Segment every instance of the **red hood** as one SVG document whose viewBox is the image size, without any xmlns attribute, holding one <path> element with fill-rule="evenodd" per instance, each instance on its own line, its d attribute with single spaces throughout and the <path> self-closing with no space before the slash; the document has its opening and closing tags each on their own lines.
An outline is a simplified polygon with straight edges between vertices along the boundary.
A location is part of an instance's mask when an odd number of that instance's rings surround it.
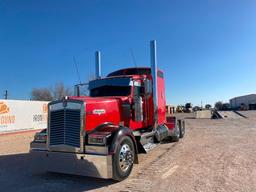
<svg viewBox="0 0 256 192">
<path fill-rule="evenodd" d="M 98 126 L 102 124 L 107 122 L 112 123 L 115 125 L 119 124 L 121 120 L 121 115 L 120 117 L 122 102 L 129 99 L 127 98 L 129 97 L 93 97 L 84 96 L 80 97 L 70 97 L 70 99 L 80 100 L 84 101 L 85 105 L 85 115 L 86 113 L 84 126 L 87 132 L 88 131 L 94 129 Z"/>
<path fill-rule="evenodd" d="M 79 100 L 90 103 L 93 102 L 98 102 L 105 101 L 118 100 L 125 101 L 129 99 L 129 97 L 127 96 L 114 96 L 98 97 L 83 96 L 77 97 L 78 96 L 73 96 L 68 98 L 72 99 Z"/>
</svg>

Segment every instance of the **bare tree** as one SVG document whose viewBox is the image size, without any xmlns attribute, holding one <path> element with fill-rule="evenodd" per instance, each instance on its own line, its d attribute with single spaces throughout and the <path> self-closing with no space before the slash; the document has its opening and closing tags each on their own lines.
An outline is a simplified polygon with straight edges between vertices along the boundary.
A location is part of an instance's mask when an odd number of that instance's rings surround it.
<svg viewBox="0 0 256 192">
<path fill-rule="evenodd" d="M 63 97 L 72 95 L 72 92 L 70 88 L 63 86 L 65 85 L 61 82 L 58 83 L 57 82 L 53 88 L 33 88 L 31 94 L 31 98 L 32 100 L 43 101 L 49 101 L 53 100 L 62 99 Z"/>
<path fill-rule="evenodd" d="M 32 100 L 43 101 L 49 101 L 53 100 L 53 98 L 51 92 L 49 88 L 33 88 L 31 94 L 31 98 Z"/>
<path fill-rule="evenodd" d="M 61 99 L 66 96 L 70 96 L 72 93 L 71 89 L 67 87 L 66 88 L 62 82 L 58 82 L 58 84 L 57 82 L 52 90 L 52 95 L 54 100 Z"/>
<path fill-rule="evenodd" d="M 223 106 L 223 103 L 220 101 L 219 101 L 215 103 L 215 108 L 218 110 L 222 110 Z"/>
</svg>

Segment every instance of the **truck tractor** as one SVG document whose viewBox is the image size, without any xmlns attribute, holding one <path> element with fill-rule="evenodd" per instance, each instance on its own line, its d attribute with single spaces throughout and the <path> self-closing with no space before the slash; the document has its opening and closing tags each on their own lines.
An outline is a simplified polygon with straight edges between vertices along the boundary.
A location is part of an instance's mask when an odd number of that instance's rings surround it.
<svg viewBox="0 0 256 192">
<path fill-rule="evenodd" d="M 109 179 L 120 181 L 128 177 L 133 169 L 133 165 L 139 163 L 138 154 L 145 153 L 161 144 L 163 140 L 177 141 L 185 135 L 185 121 L 171 116 L 166 117 L 166 102 L 164 72 L 157 68 L 156 41 L 150 41 L 151 59 L 151 68 L 147 67 L 141 67 L 121 69 L 113 72 L 109 74 L 105 77 L 101 77 L 101 62 L 100 53 L 96 51 L 96 78 L 87 84 L 79 84 L 75 86 L 75 92 L 74 96 L 67 96 L 61 100 L 53 101 L 48 104 L 48 124 L 47 129 L 36 135 L 34 140 L 31 144 L 31 154 L 34 158 L 39 160 L 38 165 L 43 166 L 50 172 L 64 173 Z M 89 88 L 89 95 L 83 95 L 85 86 Z"/>
</svg>

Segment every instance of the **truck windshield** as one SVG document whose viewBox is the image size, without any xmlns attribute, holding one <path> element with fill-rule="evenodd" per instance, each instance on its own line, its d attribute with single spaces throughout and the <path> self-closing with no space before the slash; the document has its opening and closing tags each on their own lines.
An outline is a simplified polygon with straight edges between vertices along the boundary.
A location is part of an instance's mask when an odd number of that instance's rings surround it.
<svg viewBox="0 0 256 192">
<path fill-rule="evenodd" d="M 127 96 L 129 95 L 131 91 L 131 87 L 129 86 L 104 86 L 100 87 L 93 89 L 90 90 L 90 96 L 93 97 L 111 96 Z"/>
<path fill-rule="evenodd" d="M 89 84 L 90 96 L 93 97 L 112 96 L 128 96 L 131 92 L 131 82 L 132 82 L 130 78 L 111 78 L 109 79 L 100 79 L 92 81 L 91 80 Z"/>
</svg>

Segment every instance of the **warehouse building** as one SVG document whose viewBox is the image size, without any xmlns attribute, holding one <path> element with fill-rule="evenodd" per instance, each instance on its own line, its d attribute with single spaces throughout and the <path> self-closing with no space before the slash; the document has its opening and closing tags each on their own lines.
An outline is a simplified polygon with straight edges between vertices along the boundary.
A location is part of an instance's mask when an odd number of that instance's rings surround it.
<svg viewBox="0 0 256 192">
<path fill-rule="evenodd" d="M 230 99 L 230 102 L 231 108 L 235 109 L 250 110 L 256 110 L 256 94 L 251 94 L 249 95 L 241 96 Z"/>
</svg>

